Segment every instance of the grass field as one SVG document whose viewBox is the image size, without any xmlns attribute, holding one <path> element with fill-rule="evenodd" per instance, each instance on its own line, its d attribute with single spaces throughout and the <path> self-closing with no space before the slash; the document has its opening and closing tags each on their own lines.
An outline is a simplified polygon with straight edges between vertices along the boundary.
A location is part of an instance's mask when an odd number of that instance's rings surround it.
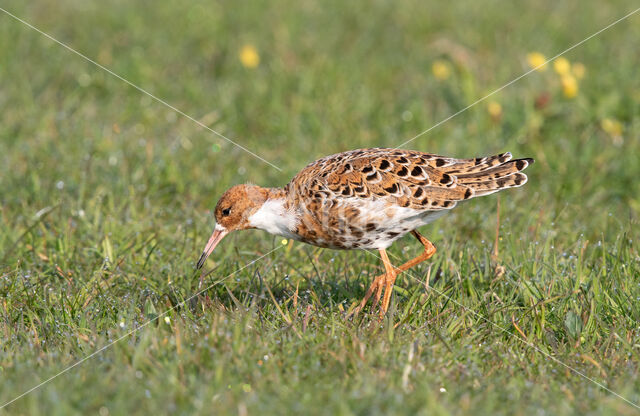
<svg viewBox="0 0 640 416">
<path fill-rule="evenodd" d="M 306 163 L 325 155 L 359 147 L 397 146 L 530 69 L 533 51 L 552 57 L 638 7 L 637 2 L 482 2 L 360 1 L 191 2 L 4 0 L 1 6 L 276 165 L 280 171 L 225 141 L 0 11 L 0 406 L 113 341 L 123 339 L 0 410 L 0 415 L 139 414 L 581 414 L 635 414 L 640 409 L 598 386 L 597 382 L 633 403 L 640 404 L 640 76 L 640 12 L 565 54 L 572 68 L 563 63 L 529 75 L 403 147 L 459 157 L 481 156 L 509 150 L 517 157 L 535 157 L 527 186 L 467 203 L 422 231 L 439 248 L 432 260 L 399 277 L 387 319 L 379 324 L 375 310 L 351 321 L 345 317 L 382 266 L 371 253 L 323 250 L 251 230 L 225 238 L 208 262 L 207 291 L 196 298 L 199 274 L 193 269 L 213 225 L 211 209 L 225 188 L 248 181 L 267 186 L 282 186 Z M 391 248 L 391 257 L 398 263 L 420 252 L 410 235 Z M 499 202 L 498 256 L 493 256 Z"/>
</svg>

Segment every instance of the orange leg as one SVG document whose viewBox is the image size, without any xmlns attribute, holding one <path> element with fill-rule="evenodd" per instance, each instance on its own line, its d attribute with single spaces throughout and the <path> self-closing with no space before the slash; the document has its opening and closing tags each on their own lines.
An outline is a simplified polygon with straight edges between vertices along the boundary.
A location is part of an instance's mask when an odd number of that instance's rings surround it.
<svg viewBox="0 0 640 416">
<path fill-rule="evenodd" d="M 367 291 L 359 306 L 354 310 L 353 315 L 357 315 L 361 311 L 375 291 L 376 293 L 375 299 L 374 301 L 374 305 L 377 305 L 382 293 L 383 288 L 383 284 L 386 276 L 386 273 L 373 278 L 374 279 Z"/>
<path fill-rule="evenodd" d="M 371 284 L 359 306 L 354 310 L 353 315 L 357 314 L 361 311 L 375 291 L 376 295 L 374 302 L 374 308 L 380 299 L 383 289 L 385 289 L 385 294 L 381 310 L 382 315 L 386 314 L 391 295 L 392 288 L 398 273 L 405 271 L 414 266 L 428 259 L 435 254 L 436 250 L 435 246 L 428 240 L 413 229 L 412 234 L 424 245 L 424 252 L 420 255 L 408 261 L 402 265 L 396 268 L 392 266 L 384 249 L 380 250 L 381 257 L 385 268 L 385 273 L 376 277 Z"/>
<path fill-rule="evenodd" d="M 424 261 L 428 259 L 434 255 L 436 251 L 436 247 L 427 239 L 420 234 L 414 229 L 411 233 L 423 244 L 424 248 L 424 252 L 420 255 L 408 261 L 402 265 L 396 268 L 397 273 L 407 270 Z"/>
<path fill-rule="evenodd" d="M 391 263 L 389 259 L 385 249 L 380 249 L 379 251 L 386 271 L 385 276 L 385 291 L 382 306 L 381 304 L 380 314 L 381 318 L 386 314 L 390 300 L 392 292 L 392 288 L 395 282 L 398 272 Z"/>
</svg>

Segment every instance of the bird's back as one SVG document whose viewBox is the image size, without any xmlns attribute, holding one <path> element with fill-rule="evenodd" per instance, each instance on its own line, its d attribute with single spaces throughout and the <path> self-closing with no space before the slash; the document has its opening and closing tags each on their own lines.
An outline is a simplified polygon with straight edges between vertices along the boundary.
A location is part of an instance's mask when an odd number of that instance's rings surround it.
<svg viewBox="0 0 640 416">
<path fill-rule="evenodd" d="M 312 234 L 323 234 L 322 241 L 331 240 L 331 244 L 322 243 L 317 245 L 336 248 L 377 248 L 390 245 L 395 239 L 412 230 L 431 221 L 455 206 L 460 201 L 496 192 L 503 189 L 520 186 L 527 182 L 527 176 L 522 172 L 534 159 L 521 159 L 511 160 L 511 153 L 505 153 L 488 157 L 468 159 L 458 159 L 410 150 L 373 148 L 354 150 L 329 156 L 315 161 L 299 172 L 285 188 L 292 199 L 292 204 L 304 211 L 300 232 L 315 229 Z"/>
</svg>

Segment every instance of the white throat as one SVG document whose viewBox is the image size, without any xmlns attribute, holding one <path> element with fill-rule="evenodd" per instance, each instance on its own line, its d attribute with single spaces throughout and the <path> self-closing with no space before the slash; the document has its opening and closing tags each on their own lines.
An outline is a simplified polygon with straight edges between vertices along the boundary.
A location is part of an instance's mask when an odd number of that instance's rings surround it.
<svg viewBox="0 0 640 416">
<path fill-rule="evenodd" d="M 269 199 L 252 215 L 248 219 L 249 224 L 256 228 L 264 230 L 272 234 L 283 236 L 289 238 L 297 239 L 299 237 L 293 233 L 296 227 L 298 221 L 294 212 L 284 208 L 284 199 Z"/>
</svg>

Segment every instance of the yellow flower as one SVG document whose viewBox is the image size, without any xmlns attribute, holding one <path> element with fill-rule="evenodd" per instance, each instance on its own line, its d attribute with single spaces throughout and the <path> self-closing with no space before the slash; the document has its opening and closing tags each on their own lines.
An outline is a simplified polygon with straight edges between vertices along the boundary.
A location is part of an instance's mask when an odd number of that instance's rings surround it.
<svg viewBox="0 0 640 416">
<path fill-rule="evenodd" d="M 574 76 L 578 79 L 580 79 L 584 78 L 586 71 L 586 67 L 581 63 L 578 62 L 572 65 L 572 72 Z"/>
<path fill-rule="evenodd" d="M 559 57 L 554 61 L 553 65 L 554 69 L 558 74 L 563 76 L 569 74 L 571 70 L 571 65 L 569 61 L 565 58 L 563 57 Z"/>
<path fill-rule="evenodd" d="M 494 121 L 497 120 L 501 117 L 502 113 L 502 108 L 501 104 L 495 101 L 490 101 L 487 106 L 487 110 L 489 114 Z"/>
<path fill-rule="evenodd" d="M 621 123 L 614 119 L 610 118 L 606 118 L 601 121 L 601 125 L 602 129 L 610 135 L 616 137 L 621 136 L 623 131 L 623 127 Z"/>
<path fill-rule="evenodd" d="M 244 45 L 241 49 L 239 53 L 239 58 L 243 66 L 247 68 L 254 68 L 258 66 L 260 62 L 260 57 L 256 49 L 253 45 Z"/>
<path fill-rule="evenodd" d="M 436 60 L 432 65 L 432 72 L 435 78 L 441 81 L 448 79 L 450 75 L 451 71 L 449 64 L 443 60 Z"/>
<path fill-rule="evenodd" d="M 566 98 L 573 98 L 577 95 L 578 91 L 578 84 L 576 78 L 571 75 L 563 75 L 561 81 L 563 93 Z"/>
<path fill-rule="evenodd" d="M 547 68 L 546 63 L 546 59 L 544 55 L 538 52 L 532 52 L 527 54 L 526 58 L 528 63 L 531 68 L 534 68 L 539 71 L 545 71 Z"/>
</svg>

